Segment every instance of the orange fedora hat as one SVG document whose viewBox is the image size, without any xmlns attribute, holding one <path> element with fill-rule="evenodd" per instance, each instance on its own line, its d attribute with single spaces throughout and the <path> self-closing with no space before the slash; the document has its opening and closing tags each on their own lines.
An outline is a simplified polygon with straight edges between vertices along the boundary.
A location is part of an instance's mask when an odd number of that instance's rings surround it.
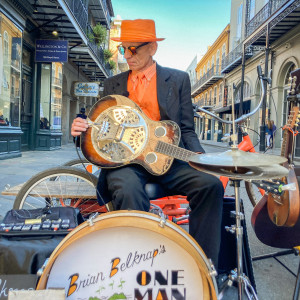
<svg viewBox="0 0 300 300">
<path fill-rule="evenodd" d="M 165 39 L 163 38 L 157 38 L 156 36 L 155 23 L 153 20 L 149 19 L 137 19 L 135 20 L 123 20 L 121 24 L 121 36 L 119 37 L 112 37 L 111 40 L 119 42 L 148 42 L 161 41 Z"/>
</svg>

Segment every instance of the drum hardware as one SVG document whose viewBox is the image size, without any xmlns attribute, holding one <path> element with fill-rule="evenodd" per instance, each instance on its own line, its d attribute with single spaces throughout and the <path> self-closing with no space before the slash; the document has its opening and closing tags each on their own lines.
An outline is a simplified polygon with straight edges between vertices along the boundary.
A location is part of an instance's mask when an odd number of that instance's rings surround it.
<svg viewBox="0 0 300 300">
<path fill-rule="evenodd" d="M 96 212 L 92 214 L 91 214 L 88 219 L 87 221 L 90 226 L 93 226 L 94 224 L 94 220 L 99 214 L 100 213 Z"/>
<path fill-rule="evenodd" d="M 235 213 L 234 211 L 235 216 L 236 224 L 229 227 L 227 226 L 225 227 L 226 231 L 236 235 L 237 259 L 237 268 L 232 271 L 229 277 L 227 282 L 224 286 L 224 290 L 227 286 L 231 286 L 233 282 L 237 282 L 238 288 L 238 299 L 241 300 L 243 295 L 243 290 L 244 290 L 249 300 L 254 299 L 258 299 L 255 291 L 250 282 L 248 278 L 243 272 L 243 264 L 242 260 L 243 250 L 243 243 L 242 245 L 243 237 L 243 228 L 240 221 L 244 220 L 244 213 L 242 213 L 240 205 L 240 193 L 239 189 L 241 180 L 237 179 L 230 178 L 231 181 L 234 187 L 235 195 Z"/>
<path fill-rule="evenodd" d="M 47 258 L 40 269 L 37 271 L 37 276 L 40 277 L 41 277 L 44 271 L 44 270 L 48 263 L 49 259 L 50 258 Z"/>
<path fill-rule="evenodd" d="M 234 147 L 231 150 L 220 153 L 195 155 L 190 158 L 189 164 L 193 167 L 199 170 L 216 175 L 228 176 L 234 188 L 235 200 L 235 225 L 224 228 L 229 232 L 236 235 L 237 268 L 231 272 L 232 274 L 224 285 L 224 290 L 234 282 L 237 282 L 238 292 L 238 299 L 241 300 L 243 296 L 243 290 L 249 299 L 258 299 L 254 289 L 251 285 L 249 280 L 243 272 L 243 263 L 242 259 L 243 251 L 243 228 L 241 222 L 244 218 L 240 205 L 240 182 L 249 178 L 257 180 L 277 178 L 285 176 L 288 174 L 288 170 L 279 164 L 286 162 L 286 158 L 275 156 L 256 153 L 244 152 Z M 223 289 L 219 295 L 224 293 Z"/>
</svg>

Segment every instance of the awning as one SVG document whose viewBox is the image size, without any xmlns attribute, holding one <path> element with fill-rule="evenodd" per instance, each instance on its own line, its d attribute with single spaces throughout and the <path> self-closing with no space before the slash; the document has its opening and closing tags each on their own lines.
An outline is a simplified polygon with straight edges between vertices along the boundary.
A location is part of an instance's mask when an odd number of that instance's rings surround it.
<svg viewBox="0 0 300 300">
<path fill-rule="evenodd" d="M 226 114 L 231 114 L 232 112 L 232 105 L 224 107 L 222 107 L 215 110 L 216 113 L 223 114 L 228 113 Z M 250 111 L 251 104 L 251 100 L 246 100 L 248 101 L 243 101 L 243 113 L 249 111 Z M 235 111 L 239 111 L 240 103 L 235 103 L 234 108 Z"/>
</svg>

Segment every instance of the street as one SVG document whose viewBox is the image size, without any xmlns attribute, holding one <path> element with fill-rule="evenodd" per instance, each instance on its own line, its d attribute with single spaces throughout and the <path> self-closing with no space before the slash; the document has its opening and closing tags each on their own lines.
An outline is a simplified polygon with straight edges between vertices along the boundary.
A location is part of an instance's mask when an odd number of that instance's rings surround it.
<svg viewBox="0 0 300 300">
<path fill-rule="evenodd" d="M 61 165 L 70 160 L 77 158 L 77 154 L 73 144 L 62 146 L 62 149 L 54 151 L 31 151 L 22 153 L 22 157 L 0 161 L 1 170 L 0 179 L 0 189 L 2 192 L 7 184 L 11 186 L 24 182 L 32 176 L 45 169 Z M 288 271 L 278 262 L 273 257 L 267 259 L 259 260 L 253 262 L 254 274 L 259 299 L 268 300 L 288 300 L 293 299 L 293 295 L 296 277 Z M 251 226 L 250 220 L 253 207 L 248 199 L 243 183 L 240 189 L 240 194 L 244 204 L 246 218 L 247 232 L 249 239 L 249 243 L 252 257 L 264 254 L 267 254 L 279 251 L 284 249 L 277 249 L 266 246 L 259 241 L 256 237 Z M 293 254 L 289 254 L 278 258 L 280 262 L 286 265 L 290 270 L 296 274 L 298 270 L 299 258 Z M 2 219 L 7 211 L 12 208 L 14 199 L 12 196 L 6 196 L 0 195 L 0 204 L 1 214 L 0 218 Z M 207 153 L 221 152 L 227 149 L 209 145 L 203 145 Z M 234 193 L 233 188 L 228 185 L 225 194 L 231 197 Z"/>
</svg>

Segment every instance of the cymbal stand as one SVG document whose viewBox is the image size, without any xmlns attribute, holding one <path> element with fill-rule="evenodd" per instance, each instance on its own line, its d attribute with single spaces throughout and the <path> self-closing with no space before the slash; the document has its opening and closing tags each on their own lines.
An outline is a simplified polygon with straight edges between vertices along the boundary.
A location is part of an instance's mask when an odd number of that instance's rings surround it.
<svg viewBox="0 0 300 300">
<path fill-rule="evenodd" d="M 243 299 L 243 289 L 248 299 L 254 299 L 258 300 L 256 293 L 254 289 L 251 285 L 250 281 L 247 277 L 243 272 L 243 228 L 241 222 L 244 218 L 244 214 L 241 210 L 240 203 L 240 191 L 239 191 L 241 179 L 230 178 L 231 182 L 234 187 L 235 197 L 235 214 L 236 224 L 229 227 L 225 226 L 226 230 L 233 234 L 235 233 L 236 237 L 237 266 L 237 269 L 233 270 L 229 276 L 229 282 L 226 284 L 230 285 L 234 282 L 237 282 L 238 290 L 238 299 L 241 300 Z"/>
</svg>

